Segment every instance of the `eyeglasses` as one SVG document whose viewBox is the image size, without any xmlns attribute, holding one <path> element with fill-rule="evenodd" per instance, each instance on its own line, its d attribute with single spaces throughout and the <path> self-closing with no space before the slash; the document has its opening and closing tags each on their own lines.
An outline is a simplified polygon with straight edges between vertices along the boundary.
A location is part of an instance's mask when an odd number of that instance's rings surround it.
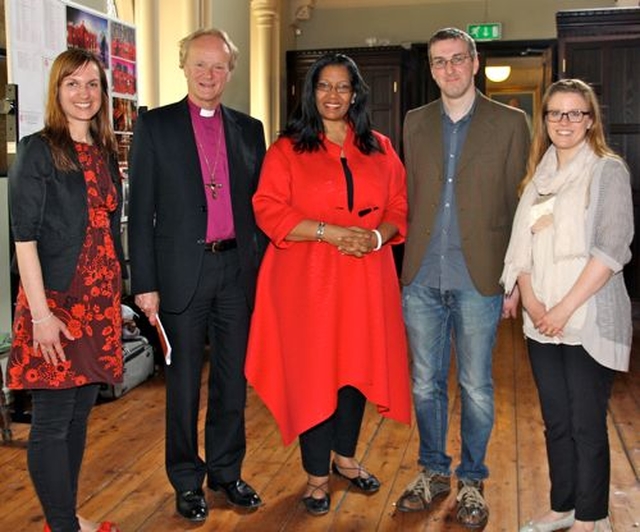
<svg viewBox="0 0 640 532">
<path fill-rule="evenodd" d="M 591 113 L 587 111 L 577 110 L 571 110 L 567 112 L 563 112 L 558 110 L 547 110 L 545 114 L 548 121 L 554 123 L 561 122 L 564 117 L 566 117 L 570 123 L 578 123 L 582 122 L 585 116 Z"/>
<path fill-rule="evenodd" d="M 431 63 L 432 68 L 440 70 L 441 69 L 445 69 L 448 63 L 455 67 L 461 66 L 466 60 L 472 57 L 470 54 L 456 54 L 449 59 L 445 59 L 441 57 L 432 58 Z"/>
<path fill-rule="evenodd" d="M 334 85 L 326 81 L 320 81 L 316 83 L 316 90 L 319 91 L 328 93 L 334 90 L 338 93 L 341 94 L 351 93 L 353 89 L 350 83 L 338 83 Z"/>
</svg>

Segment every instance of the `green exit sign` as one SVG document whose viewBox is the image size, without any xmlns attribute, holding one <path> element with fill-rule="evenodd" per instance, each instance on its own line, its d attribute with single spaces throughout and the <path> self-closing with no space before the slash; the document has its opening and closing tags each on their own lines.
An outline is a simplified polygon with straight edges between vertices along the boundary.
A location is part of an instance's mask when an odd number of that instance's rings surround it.
<svg viewBox="0 0 640 532">
<path fill-rule="evenodd" d="M 498 40 L 502 38 L 502 23 L 482 23 L 480 24 L 469 24 L 467 27 L 467 31 L 472 38 L 477 41 L 485 41 Z"/>
</svg>

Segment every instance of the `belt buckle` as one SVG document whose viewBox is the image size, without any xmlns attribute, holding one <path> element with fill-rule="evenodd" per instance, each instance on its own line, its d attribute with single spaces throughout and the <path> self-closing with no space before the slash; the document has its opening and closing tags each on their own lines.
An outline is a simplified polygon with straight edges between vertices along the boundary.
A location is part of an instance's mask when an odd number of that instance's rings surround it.
<svg viewBox="0 0 640 532">
<path fill-rule="evenodd" d="M 205 245 L 205 249 L 213 253 L 220 253 L 236 247 L 236 243 L 235 239 L 224 239 L 220 240 L 217 240 L 210 242 Z"/>
</svg>

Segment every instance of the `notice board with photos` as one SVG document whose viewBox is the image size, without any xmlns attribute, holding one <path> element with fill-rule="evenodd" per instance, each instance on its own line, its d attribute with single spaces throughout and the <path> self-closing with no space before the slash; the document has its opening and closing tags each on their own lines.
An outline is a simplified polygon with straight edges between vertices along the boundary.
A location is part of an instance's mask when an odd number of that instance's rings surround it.
<svg viewBox="0 0 640 532">
<path fill-rule="evenodd" d="M 92 52 L 100 58 L 106 71 L 110 89 L 110 107 L 118 143 L 122 170 L 126 173 L 126 163 L 137 112 L 137 89 L 136 34 L 134 26 L 67 0 L 6 0 L 8 81 L 18 86 L 18 125 L 19 139 L 43 128 L 45 103 L 50 67 L 57 55 L 68 48 L 81 48 Z"/>
</svg>

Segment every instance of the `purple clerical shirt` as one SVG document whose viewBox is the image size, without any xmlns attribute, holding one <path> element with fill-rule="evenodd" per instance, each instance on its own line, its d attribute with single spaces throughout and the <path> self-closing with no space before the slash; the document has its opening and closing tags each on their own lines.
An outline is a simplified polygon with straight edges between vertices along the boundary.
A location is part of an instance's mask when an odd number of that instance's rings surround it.
<svg viewBox="0 0 640 532">
<path fill-rule="evenodd" d="M 206 242 L 235 238 L 235 233 L 230 192 L 230 180 L 222 114 L 219 107 L 215 108 L 215 113 L 202 109 L 188 99 L 190 113 L 198 152 L 207 206 L 207 227 Z M 215 186 L 215 195 L 211 188 Z"/>
</svg>

